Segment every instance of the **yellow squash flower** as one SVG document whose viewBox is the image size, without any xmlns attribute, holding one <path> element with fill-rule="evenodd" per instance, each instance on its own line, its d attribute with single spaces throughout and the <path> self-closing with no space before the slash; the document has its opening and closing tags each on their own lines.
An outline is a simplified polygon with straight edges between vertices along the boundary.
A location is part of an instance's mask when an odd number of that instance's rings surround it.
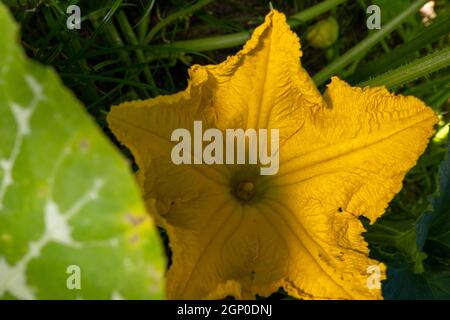
<svg viewBox="0 0 450 320">
<path fill-rule="evenodd" d="M 137 177 L 150 210 L 155 214 L 157 222 L 167 231 L 173 255 L 167 278 L 167 296 L 174 299 L 253 298 L 257 295 L 267 296 L 281 288 L 294 297 L 310 299 L 382 299 L 380 288 L 368 286 L 368 270 L 379 265 L 382 279 L 385 267 L 368 257 L 368 247 L 361 234 L 365 231 L 357 216 L 363 215 L 373 222 L 382 215 L 388 203 L 401 188 L 404 176 L 425 149 L 438 117 L 417 98 L 392 95 L 384 88 L 354 88 L 334 76 L 323 97 L 307 73 L 299 64 L 301 54 L 299 40 L 289 27 L 283 14 L 272 10 L 240 52 L 217 65 L 193 66 L 189 69 L 190 80 L 186 90 L 175 94 L 142 101 L 132 101 L 113 107 L 108 117 L 109 126 L 120 141 L 131 150 L 139 167 Z M 173 164 L 170 153 L 176 143 L 171 141 L 171 135 L 177 128 L 186 128 L 193 133 L 194 121 L 202 121 L 204 128 L 217 128 L 222 131 L 230 128 L 279 129 L 279 172 L 274 175 L 260 175 L 259 165 L 203 164 Z"/>
</svg>

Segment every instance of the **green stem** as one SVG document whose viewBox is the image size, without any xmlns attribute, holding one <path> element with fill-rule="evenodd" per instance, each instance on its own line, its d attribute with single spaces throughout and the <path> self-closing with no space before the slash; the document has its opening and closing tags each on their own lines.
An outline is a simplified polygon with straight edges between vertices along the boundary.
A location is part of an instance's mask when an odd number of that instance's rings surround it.
<svg viewBox="0 0 450 320">
<path fill-rule="evenodd" d="M 440 107 L 450 99 L 450 87 L 448 84 L 439 94 L 439 95 L 430 99 L 430 106 L 432 106 L 434 110 L 439 110 Z"/>
<path fill-rule="evenodd" d="M 103 82 L 117 83 L 119 84 L 126 85 L 138 88 L 145 89 L 152 89 L 149 85 L 141 83 L 141 82 L 124 79 L 115 78 L 111 77 L 107 77 L 94 75 L 89 75 L 73 73 L 61 73 L 62 78 L 77 78 L 82 79 L 93 80 Z"/>
<path fill-rule="evenodd" d="M 83 89 L 87 94 L 90 98 L 90 101 L 97 101 L 99 98 L 94 82 L 90 80 L 89 80 L 83 85 Z M 89 66 L 85 58 L 80 58 L 82 59 L 78 60 L 78 64 L 80 68 L 80 70 L 84 75 L 88 75 Z M 73 37 L 72 39 L 68 40 L 68 43 L 71 43 L 72 49 L 73 47 L 76 51 L 81 49 L 81 45 L 79 41 L 79 38 Z"/>
<path fill-rule="evenodd" d="M 427 1 L 425 0 L 417 0 L 400 14 L 390 21 L 379 30 L 371 34 L 347 52 L 316 74 L 313 78 L 317 85 L 321 85 L 330 78 L 348 65 L 357 58 L 362 58 L 360 57 L 368 52 L 368 51 L 396 28 L 407 18 L 411 15 L 417 12 L 420 7 Z"/>
<path fill-rule="evenodd" d="M 385 52 L 385 53 L 389 53 L 391 51 L 386 41 L 385 40 L 384 38 L 382 41 L 381 39 L 381 44 Z"/>
<path fill-rule="evenodd" d="M 90 36 L 84 45 L 84 47 L 68 61 L 68 63 L 72 63 L 72 62 L 77 60 L 81 57 L 85 55 L 86 51 L 91 47 L 98 34 L 102 31 L 104 27 L 108 25 L 113 16 L 122 3 L 122 0 L 115 0 L 110 9 L 102 19 L 100 23 L 97 23 L 96 27 L 94 31 Z M 95 17 L 93 20 L 95 20 L 96 21 Z"/>
<path fill-rule="evenodd" d="M 146 33 L 147 35 L 148 28 L 150 21 L 150 14 L 152 10 L 156 0 L 149 0 L 145 8 L 144 12 L 139 22 L 137 23 L 138 31 L 139 42 L 143 43 Z"/>
<path fill-rule="evenodd" d="M 314 6 L 304 10 L 289 17 L 287 20 L 290 26 L 294 28 L 299 26 L 307 21 L 309 21 L 326 12 L 330 10 L 347 1 L 348 0 L 328 0 L 320 3 Z"/>
<path fill-rule="evenodd" d="M 418 78 L 447 67 L 450 66 L 450 47 L 433 53 L 422 58 L 417 59 L 410 63 L 371 79 L 360 84 L 361 87 L 370 86 L 376 86 L 383 85 L 389 88 L 395 88 Z"/>
<path fill-rule="evenodd" d="M 217 36 L 191 40 L 177 41 L 170 44 L 168 46 L 186 50 L 187 51 L 194 51 L 198 52 L 229 48 L 241 45 L 247 41 L 251 34 L 252 30 L 244 31 L 227 35 Z M 288 22 L 291 27 L 294 28 L 310 20 L 347 1 L 348 0 L 326 0 L 321 3 L 289 17 Z"/>
<path fill-rule="evenodd" d="M 104 26 L 104 32 L 109 42 L 115 46 L 121 47 L 125 46 L 121 38 L 119 33 L 114 25 L 112 21 Z M 121 60 L 124 61 L 126 65 L 130 65 L 131 61 L 128 55 L 125 51 L 119 50 L 118 54 Z M 139 88 L 141 95 L 145 97 L 149 97 L 148 92 L 143 88 Z M 139 95 L 135 92 L 134 88 L 130 88 L 131 95 L 137 99 Z M 94 26 L 94 27 L 98 28 L 99 23 L 94 19 L 90 20 Z"/>
<path fill-rule="evenodd" d="M 238 46 L 244 43 L 248 40 L 251 34 L 251 31 L 244 31 L 240 32 L 227 35 L 203 38 L 191 40 L 179 41 L 174 42 L 166 46 L 174 47 L 175 48 L 192 52 L 193 51 L 198 52 L 222 49 Z"/>
<path fill-rule="evenodd" d="M 135 34 L 123 10 L 117 13 L 117 19 L 125 37 L 128 43 L 132 45 L 140 45 Z M 158 93 L 154 79 L 150 71 L 146 65 L 143 69 L 144 76 L 150 87 L 150 91 L 153 96 L 159 95 Z M 145 57 L 142 50 L 138 49 L 135 52 L 138 63 L 143 64 L 145 63 Z"/>
<path fill-rule="evenodd" d="M 372 75 L 377 75 L 399 66 L 403 63 L 413 60 L 412 56 L 416 54 L 419 49 L 425 48 L 434 42 L 441 38 L 443 38 L 450 33 L 450 20 L 443 17 L 441 17 L 430 26 L 421 31 L 415 38 L 408 42 L 407 42 L 396 48 L 389 53 L 382 56 L 359 67 L 357 72 L 346 79 L 349 83 L 354 84 L 367 80 Z"/>
<path fill-rule="evenodd" d="M 190 14 L 198 10 L 215 0 L 201 0 L 193 5 L 180 10 L 168 16 L 153 27 L 147 35 L 144 40 L 143 44 L 149 44 L 157 33 L 165 27 L 180 18 Z"/>
</svg>

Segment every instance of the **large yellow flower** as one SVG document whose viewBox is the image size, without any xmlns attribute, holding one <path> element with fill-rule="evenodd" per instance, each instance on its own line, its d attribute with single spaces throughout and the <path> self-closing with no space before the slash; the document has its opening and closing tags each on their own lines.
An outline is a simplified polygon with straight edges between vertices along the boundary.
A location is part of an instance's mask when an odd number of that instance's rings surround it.
<svg viewBox="0 0 450 320">
<path fill-rule="evenodd" d="M 433 111 L 416 98 L 395 96 L 383 88 L 355 88 L 334 77 L 323 97 L 318 91 L 308 74 L 299 64 L 301 53 L 298 37 L 290 30 L 282 13 L 272 10 L 240 52 L 218 65 L 194 66 L 189 70 L 190 80 L 186 91 L 143 101 L 133 101 L 114 107 L 108 117 L 110 127 L 119 140 L 131 150 L 139 167 L 138 178 L 148 205 L 160 225 L 167 230 L 173 255 L 167 281 L 168 297 L 184 299 L 233 297 L 254 299 L 255 295 L 267 296 L 281 287 L 296 298 L 363 299 L 381 298 L 380 290 L 367 285 L 369 275 L 366 270 L 379 263 L 368 258 L 368 247 L 361 234 L 364 229 L 357 216 L 364 215 L 374 222 L 384 211 L 388 203 L 401 188 L 404 175 L 414 165 L 426 146 L 437 119 Z M 202 121 L 204 128 L 280 129 L 280 169 L 276 175 L 261 175 L 257 165 L 175 165 L 171 159 L 171 151 L 175 143 L 171 141 L 171 133 L 178 128 L 186 128 L 192 131 L 194 120 Z M 383 277 L 385 268 L 380 264 Z"/>
</svg>

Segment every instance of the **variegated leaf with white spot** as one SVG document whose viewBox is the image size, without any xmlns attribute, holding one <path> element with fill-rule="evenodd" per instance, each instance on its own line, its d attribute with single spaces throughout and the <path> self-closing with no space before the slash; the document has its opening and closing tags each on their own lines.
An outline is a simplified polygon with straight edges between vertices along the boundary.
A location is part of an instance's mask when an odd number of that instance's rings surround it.
<svg viewBox="0 0 450 320">
<path fill-rule="evenodd" d="M 144 207 L 126 162 L 102 134 L 71 93 L 63 87 L 55 72 L 27 59 L 18 43 L 17 27 L 6 8 L 0 3 L 0 149 L 0 299 L 133 299 L 162 298 L 164 265 L 162 249 L 156 230 Z"/>
</svg>

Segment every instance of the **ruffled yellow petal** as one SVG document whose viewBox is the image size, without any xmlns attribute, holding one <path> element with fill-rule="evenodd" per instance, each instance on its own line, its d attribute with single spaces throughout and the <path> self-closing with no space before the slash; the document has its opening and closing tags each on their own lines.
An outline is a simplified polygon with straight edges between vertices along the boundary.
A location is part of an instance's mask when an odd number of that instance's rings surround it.
<svg viewBox="0 0 450 320">
<path fill-rule="evenodd" d="M 119 140 L 131 150 L 139 167 L 138 179 L 150 210 L 156 215 L 158 223 L 167 230 L 173 255 L 167 281 L 168 297 L 182 299 L 223 298 L 229 295 L 238 298 L 253 298 L 257 295 L 267 296 L 281 287 L 295 297 L 310 299 L 381 299 L 380 289 L 368 287 L 368 268 L 379 263 L 368 258 L 368 247 L 361 234 L 365 230 L 357 218 L 362 214 L 373 221 L 382 214 L 391 198 L 400 190 L 403 177 L 424 150 L 437 119 L 433 112 L 418 99 L 392 95 L 382 88 L 365 89 L 353 88 L 335 77 L 322 98 L 305 70 L 300 65 L 301 52 L 298 38 L 289 28 L 282 13 L 272 10 L 240 52 L 218 65 L 194 66 L 190 69 L 190 80 L 187 90 L 174 95 L 126 103 L 113 108 L 108 117 L 110 127 Z M 174 143 L 170 141 L 171 132 L 178 128 L 187 128 L 192 134 L 194 120 L 202 121 L 204 128 L 232 129 L 237 128 L 256 128 L 280 129 L 280 170 L 275 176 L 260 176 L 257 166 L 235 165 L 174 165 L 170 157 Z M 250 181 L 257 195 L 252 201 L 241 201 L 235 195 L 238 181 Z M 380 264 L 380 274 L 384 278 L 384 266 Z"/>
</svg>

